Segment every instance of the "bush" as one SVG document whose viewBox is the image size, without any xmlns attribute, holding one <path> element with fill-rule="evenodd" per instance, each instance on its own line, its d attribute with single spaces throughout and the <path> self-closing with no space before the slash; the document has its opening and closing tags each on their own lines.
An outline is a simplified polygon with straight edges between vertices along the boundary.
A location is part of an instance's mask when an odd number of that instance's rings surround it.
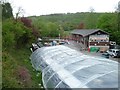
<svg viewBox="0 0 120 90">
<path fill-rule="evenodd" d="M 6 49 L 8 46 L 8 48 L 12 46 L 13 47 L 18 47 L 16 48 L 20 47 L 19 48 L 23 46 L 25 46 L 32 42 L 33 39 L 34 41 L 34 37 L 32 33 L 32 29 L 25 26 L 21 21 L 15 22 L 15 20 L 13 19 L 8 19 L 4 21 L 3 24 L 3 32 L 2 30 L 3 38 L 3 45 Z"/>
</svg>

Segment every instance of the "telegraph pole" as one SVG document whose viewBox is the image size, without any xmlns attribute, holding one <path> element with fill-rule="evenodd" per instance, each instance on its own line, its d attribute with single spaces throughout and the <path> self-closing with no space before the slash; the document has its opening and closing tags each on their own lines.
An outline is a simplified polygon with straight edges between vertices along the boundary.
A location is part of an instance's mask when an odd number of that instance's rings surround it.
<svg viewBox="0 0 120 90">
<path fill-rule="evenodd" d="M 61 25 L 59 25 L 59 41 L 60 43 L 60 38 L 61 34 L 60 36 Z"/>
</svg>

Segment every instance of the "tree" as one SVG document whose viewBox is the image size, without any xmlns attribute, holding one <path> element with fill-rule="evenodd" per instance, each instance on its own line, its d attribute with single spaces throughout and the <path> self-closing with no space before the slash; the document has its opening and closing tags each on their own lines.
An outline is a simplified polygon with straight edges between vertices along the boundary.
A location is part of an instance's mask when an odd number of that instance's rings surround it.
<svg viewBox="0 0 120 90">
<path fill-rule="evenodd" d="M 0 2 L 0 27 L 2 23 L 2 21 L 1 23 L 2 19 L 2 4 Z"/>
<path fill-rule="evenodd" d="M 120 44 L 120 31 L 118 31 L 118 20 L 116 19 L 118 19 L 117 15 L 119 14 L 115 13 L 108 13 L 110 14 L 104 13 L 106 14 L 101 15 L 98 20 L 97 27 L 98 28 L 99 28 L 104 30 L 110 34 L 110 40 L 118 42 L 116 43 L 119 44 Z"/>
<path fill-rule="evenodd" d="M 32 26 L 32 21 L 29 19 L 25 17 L 21 17 L 20 19 L 21 21 L 26 27 L 31 28 Z"/>
<path fill-rule="evenodd" d="M 117 8 L 118 12 L 118 31 L 120 31 L 120 0 L 118 3 L 118 10 Z"/>
<path fill-rule="evenodd" d="M 93 7 L 90 7 L 89 10 L 92 14 L 95 10 Z"/>
<path fill-rule="evenodd" d="M 16 23 L 18 19 L 20 14 L 21 14 L 25 11 L 21 8 L 23 7 L 19 7 L 17 12 L 16 15 L 16 19 L 15 17 L 16 21 Z"/>
<path fill-rule="evenodd" d="M 38 32 L 37 28 L 33 25 L 32 24 L 32 20 L 26 17 L 21 17 L 20 20 L 24 25 L 32 30 L 32 33 L 36 39 L 37 38 L 40 36 L 39 30 Z"/>
<path fill-rule="evenodd" d="M 90 7 L 89 11 L 91 12 L 87 13 L 87 15 L 85 19 L 86 22 L 85 25 L 86 28 L 91 29 L 96 28 L 96 21 L 97 23 L 96 17 L 96 13 L 93 11 L 95 11 L 93 7 Z"/>
<path fill-rule="evenodd" d="M 116 8 L 116 11 L 119 12 L 120 12 L 120 2 L 119 0 L 118 5 Z"/>
<path fill-rule="evenodd" d="M 2 5 L 2 19 L 4 19 L 2 20 L 7 19 L 12 17 L 13 18 L 12 8 L 10 3 L 8 2 L 4 3 Z"/>
<path fill-rule="evenodd" d="M 12 22 L 11 24 L 11 20 L 6 20 L 2 22 L 4 23 L 3 24 L 2 27 L 3 25 L 2 30 L 2 43 L 3 45 L 2 46 L 6 48 L 12 46 L 10 47 L 14 46 L 15 42 L 14 38 L 15 40 L 15 35 L 13 31 L 12 31 L 14 28 Z"/>
<path fill-rule="evenodd" d="M 107 14 L 103 14 L 105 15 L 101 15 L 98 20 L 97 27 L 98 28 L 105 29 L 103 30 L 109 31 L 109 29 L 111 26 L 111 16 Z"/>
<path fill-rule="evenodd" d="M 59 36 L 59 32 L 62 32 L 58 29 L 60 29 L 58 24 L 56 23 L 48 22 L 46 23 L 41 23 L 40 26 L 40 33 L 42 37 L 58 37 Z"/>
<path fill-rule="evenodd" d="M 78 27 L 76 28 L 80 29 L 84 29 L 84 23 L 80 23 Z"/>
<path fill-rule="evenodd" d="M 33 26 L 32 29 L 32 34 L 33 34 L 35 38 L 39 38 L 40 37 L 40 33 L 37 28 Z"/>
<path fill-rule="evenodd" d="M 6 48 L 13 47 L 20 48 L 25 47 L 25 46 L 30 44 L 30 42 L 31 44 L 34 39 L 35 41 L 35 36 L 33 34 L 32 28 L 29 28 L 24 25 L 23 22 L 19 21 L 17 23 L 13 20 L 15 19 L 6 19 L 5 21 L 4 19 L 3 25 L 3 29 L 2 27 L 3 31 L 2 29 L 3 41 L 3 46 Z"/>
</svg>

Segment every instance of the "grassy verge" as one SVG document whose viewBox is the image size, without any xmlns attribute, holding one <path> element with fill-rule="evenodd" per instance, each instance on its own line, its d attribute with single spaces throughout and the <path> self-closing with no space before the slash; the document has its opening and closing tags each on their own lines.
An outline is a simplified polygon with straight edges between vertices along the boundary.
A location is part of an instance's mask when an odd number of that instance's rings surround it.
<svg viewBox="0 0 120 90">
<path fill-rule="evenodd" d="M 2 87 L 5 88 L 41 88 L 42 86 L 42 84 L 41 73 L 34 70 L 32 67 L 29 57 L 31 53 L 29 49 L 21 49 L 17 50 L 10 48 L 11 49 L 2 52 Z"/>
</svg>

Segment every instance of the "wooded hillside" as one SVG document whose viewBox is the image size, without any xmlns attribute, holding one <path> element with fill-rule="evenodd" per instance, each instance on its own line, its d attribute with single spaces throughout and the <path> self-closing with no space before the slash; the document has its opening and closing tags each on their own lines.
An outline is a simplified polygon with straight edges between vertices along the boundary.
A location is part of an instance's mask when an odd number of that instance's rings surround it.
<svg viewBox="0 0 120 90">
<path fill-rule="evenodd" d="M 110 35 L 110 40 L 115 41 L 118 43 L 116 44 L 120 44 L 120 39 L 119 22 L 119 13 L 115 12 L 111 13 L 103 13 L 87 12 L 83 12 L 79 13 L 75 13 L 61 14 L 41 15 L 43 16 L 32 16 L 28 18 L 32 19 L 33 24 L 36 26 L 43 37 L 46 36 L 58 36 L 58 34 L 53 35 L 53 34 L 52 33 L 56 32 L 56 33 L 66 31 L 70 31 L 77 28 L 78 29 L 95 29 L 97 28 L 102 29 L 109 33 Z M 51 33 L 49 32 L 53 32 Z"/>
</svg>

